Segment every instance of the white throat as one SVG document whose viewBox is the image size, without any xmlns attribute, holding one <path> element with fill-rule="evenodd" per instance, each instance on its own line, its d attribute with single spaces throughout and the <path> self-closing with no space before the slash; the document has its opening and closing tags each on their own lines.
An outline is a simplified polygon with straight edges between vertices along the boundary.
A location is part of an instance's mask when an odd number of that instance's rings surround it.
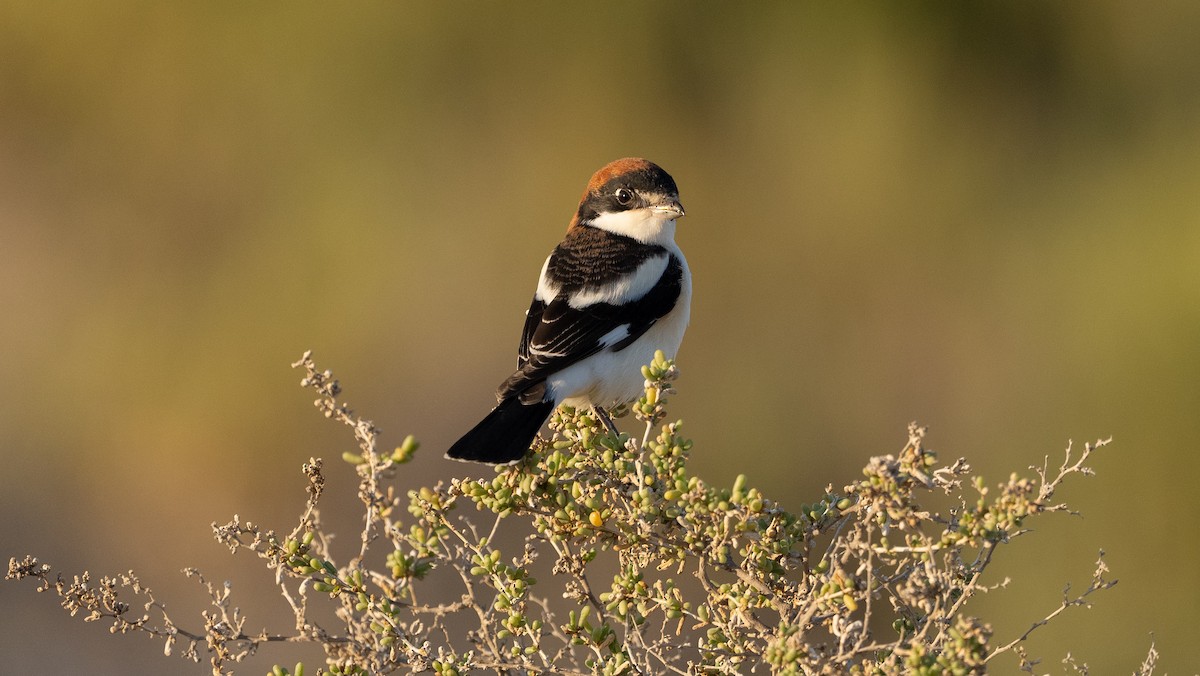
<svg viewBox="0 0 1200 676">
<path fill-rule="evenodd" d="M 656 212 L 648 208 L 641 208 L 619 212 L 602 213 L 591 221 L 590 225 L 612 233 L 627 236 L 646 244 L 668 245 L 674 242 L 676 219 Z"/>
</svg>

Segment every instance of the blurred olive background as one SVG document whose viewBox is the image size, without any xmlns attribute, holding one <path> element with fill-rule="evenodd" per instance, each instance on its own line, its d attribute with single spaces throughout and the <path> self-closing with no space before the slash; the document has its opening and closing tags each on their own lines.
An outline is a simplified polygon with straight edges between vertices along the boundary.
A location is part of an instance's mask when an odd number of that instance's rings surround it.
<svg viewBox="0 0 1200 676">
<path fill-rule="evenodd" d="M 404 489 L 477 470 L 441 459 L 443 449 L 491 407 L 493 387 L 507 375 L 538 268 L 570 218 L 589 173 L 613 158 L 642 154 L 675 176 L 688 212 L 677 236 L 696 276 L 692 325 L 680 356 L 683 379 L 672 409 L 695 440 L 693 471 L 719 485 L 741 474 L 792 509 L 854 479 L 870 455 L 900 450 L 909 419 L 930 425 L 930 445 L 948 460 L 965 455 L 993 484 L 1086 440 L 1116 438 L 1093 461 L 1097 477 L 1072 479 L 1060 495 L 1084 517 L 1050 516 L 997 557 L 992 582 L 1013 581 L 973 606 L 1005 643 L 1056 607 L 1065 584 L 1085 588 L 1101 547 L 1121 584 L 1035 633 L 1029 648 L 1053 674 L 1068 651 L 1101 673 L 1130 673 L 1156 640 L 1164 673 L 1199 670 L 1195 444 L 1200 428 L 1200 11 L 1196 3 L 751 4 L 375 3 L 342 5 L 242 3 L 7 3 L 0 12 L 0 555 L 35 554 L 69 573 L 137 571 L 184 626 L 197 627 L 204 594 L 178 570 L 197 565 L 214 581 L 230 580 L 252 628 L 291 629 L 266 571 L 247 555 L 231 556 L 211 539 L 209 523 L 240 516 L 285 531 L 293 526 L 305 498 L 300 465 L 312 455 L 328 459 L 327 518 L 350 552 L 358 527 L 353 472 L 336 458 L 354 446 L 349 433 L 319 418 L 289 365 L 307 347 L 344 382 L 347 402 L 385 429 L 387 446 L 413 432 L 425 446 L 396 482 Z M 73 620 L 30 584 L 0 583 L 0 652 L 4 673 L 209 673 L 206 666 L 162 657 L 161 643 Z M 273 662 L 321 661 L 311 649 L 267 648 L 238 673 L 264 673 Z"/>
</svg>

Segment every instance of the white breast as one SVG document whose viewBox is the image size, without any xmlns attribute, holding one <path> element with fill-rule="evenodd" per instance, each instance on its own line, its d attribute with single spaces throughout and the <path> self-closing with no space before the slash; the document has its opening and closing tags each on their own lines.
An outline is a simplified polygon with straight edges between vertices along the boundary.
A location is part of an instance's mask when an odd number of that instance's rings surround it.
<svg viewBox="0 0 1200 676">
<path fill-rule="evenodd" d="M 690 318 L 690 303 L 692 291 L 691 273 L 682 253 L 672 241 L 667 247 L 680 261 L 683 271 L 681 292 L 674 308 L 633 343 L 624 349 L 615 352 L 607 348 L 549 377 L 547 383 L 555 401 L 577 407 L 597 406 L 608 407 L 634 400 L 642 394 L 644 380 L 639 368 L 652 361 L 656 350 L 661 350 L 671 359 L 677 352 Z"/>
</svg>

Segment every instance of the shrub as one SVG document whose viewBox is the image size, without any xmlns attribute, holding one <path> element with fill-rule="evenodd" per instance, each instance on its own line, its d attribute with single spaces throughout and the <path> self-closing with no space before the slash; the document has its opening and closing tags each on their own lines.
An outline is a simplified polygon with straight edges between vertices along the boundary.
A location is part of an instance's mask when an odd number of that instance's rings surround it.
<svg viewBox="0 0 1200 676">
<path fill-rule="evenodd" d="M 1105 441 L 1066 450 L 1063 463 L 990 485 L 961 459 L 945 465 L 924 444 L 926 429 L 912 423 L 900 453 L 870 458 L 861 479 L 789 511 L 738 477 L 732 486 L 716 487 L 688 473 L 691 445 L 678 421 L 663 424 L 678 369 L 661 355 L 644 368 L 645 395 L 627 408 L 645 426 L 642 438 L 612 437 L 590 412 L 562 407 L 552 415 L 550 439 L 539 438 L 525 460 L 511 467 L 464 466 L 464 473 L 485 475 L 400 492 L 393 482 L 397 467 L 412 460 L 418 444 L 410 437 L 389 453 L 379 449 L 379 430 L 339 402 L 340 385 L 306 353 L 297 364 L 323 415 L 351 427 L 360 450 L 342 457 L 357 471 L 364 523 L 355 556 L 338 562 L 318 509 L 326 485 L 322 460 L 304 463 L 308 500 L 295 528 L 282 534 L 236 517 L 213 527 L 216 539 L 235 553 L 244 550 L 261 557 L 295 616 L 295 631 L 281 636 L 247 631 L 248 618 L 231 605 L 229 586 L 211 584 L 192 568 L 184 572 L 204 584 L 212 601 L 199 630 L 178 625 L 132 573 L 92 580 L 86 572 L 69 581 L 32 557 L 10 561 L 7 579 L 35 578 L 73 614 L 110 622 L 114 632 L 146 632 L 195 661 L 206 651 L 214 674 L 224 673 L 265 643 L 305 641 L 321 644 L 328 657 L 321 674 L 433 673 L 445 676 L 475 671 L 576 674 L 743 673 L 961 674 L 983 672 L 995 657 L 1011 651 L 1025 671 L 1034 666 L 1021 644 L 1032 632 L 1068 608 L 1113 585 L 1101 555 L 1088 589 L 1064 596 L 1058 606 L 1014 639 L 997 645 L 990 625 L 968 613 L 970 599 L 991 588 L 983 579 L 997 549 L 1024 533 L 1027 520 L 1067 509 L 1054 495 L 1068 476 L 1091 473 L 1084 463 Z M 333 605 L 339 623 L 323 627 L 309 610 L 318 603 Z M 1151 674 L 1156 655 L 1152 648 L 1139 673 Z M 290 670 L 276 665 L 273 674 L 302 674 L 303 664 Z"/>
</svg>

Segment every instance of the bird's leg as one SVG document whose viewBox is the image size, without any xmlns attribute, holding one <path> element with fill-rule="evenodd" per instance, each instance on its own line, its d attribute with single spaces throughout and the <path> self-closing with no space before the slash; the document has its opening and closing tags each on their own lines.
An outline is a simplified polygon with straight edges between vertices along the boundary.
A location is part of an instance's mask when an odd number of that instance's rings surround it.
<svg viewBox="0 0 1200 676">
<path fill-rule="evenodd" d="M 614 438 L 619 438 L 619 433 L 607 412 L 600 406 L 593 405 L 592 410 L 597 417 L 602 423 Z"/>
</svg>

